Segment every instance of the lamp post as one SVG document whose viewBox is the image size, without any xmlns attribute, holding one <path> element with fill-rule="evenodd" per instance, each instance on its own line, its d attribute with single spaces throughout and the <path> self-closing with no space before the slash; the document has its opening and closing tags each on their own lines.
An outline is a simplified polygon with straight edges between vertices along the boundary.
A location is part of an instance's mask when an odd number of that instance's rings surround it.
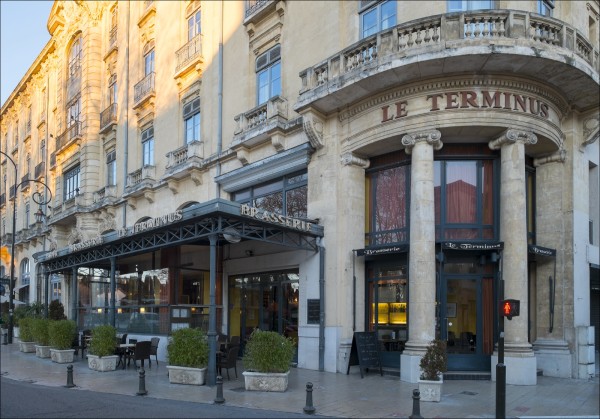
<svg viewBox="0 0 600 419">
<path fill-rule="evenodd" d="M 48 198 L 36 190 L 32 195 L 33 201 L 39 205 L 38 211 L 34 214 L 37 222 L 43 222 L 45 215 L 41 207 L 52 201 L 52 193 L 49 187 L 43 182 L 33 179 L 24 179 L 17 184 L 18 176 L 18 170 L 17 165 L 7 153 L 0 151 L 15 168 L 13 192 L 14 196 L 12 222 L 11 249 L 10 269 L 9 288 L 9 316 L 8 339 L 9 344 L 13 344 L 14 320 L 14 293 L 15 283 L 14 274 L 15 266 L 14 262 L 15 252 L 16 220 L 16 198 L 17 188 L 24 184 L 29 182 L 41 184 L 48 191 Z"/>
</svg>

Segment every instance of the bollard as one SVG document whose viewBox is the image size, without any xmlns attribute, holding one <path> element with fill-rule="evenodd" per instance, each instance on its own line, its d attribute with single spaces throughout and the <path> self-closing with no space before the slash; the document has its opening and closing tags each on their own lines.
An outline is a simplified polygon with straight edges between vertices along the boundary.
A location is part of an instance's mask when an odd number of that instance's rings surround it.
<svg viewBox="0 0 600 419">
<path fill-rule="evenodd" d="M 316 409 L 313 405 L 312 395 L 313 389 L 313 385 L 311 382 L 307 382 L 306 387 L 306 405 L 303 409 L 304 413 L 309 414 L 314 414 Z"/>
<path fill-rule="evenodd" d="M 139 389 L 136 395 L 141 396 L 145 396 L 148 392 L 146 391 L 145 384 L 145 371 L 142 367 L 139 372 Z"/>
<path fill-rule="evenodd" d="M 409 419 L 422 419 L 423 417 L 420 413 L 420 391 L 417 389 L 413 389 L 413 396 L 412 394 L 413 402 L 413 409 L 412 413 L 409 417 Z"/>
<path fill-rule="evenodd" d="M 222 404 L 226 401 L 223 397 L 223 380 L 221 376 L 217 376 L 216 378 L 216 382 L 217 388 L 216 397 L 213 401 L 217 404 Z"/>
<path fill-rule="evenodd" d="M 73 366 L 72 364 L 67 366 L 67 383 L 65 386 L 66 388 L 70 388 L 75 387 L 74 383 L 73 382 Z"/>
</svg>

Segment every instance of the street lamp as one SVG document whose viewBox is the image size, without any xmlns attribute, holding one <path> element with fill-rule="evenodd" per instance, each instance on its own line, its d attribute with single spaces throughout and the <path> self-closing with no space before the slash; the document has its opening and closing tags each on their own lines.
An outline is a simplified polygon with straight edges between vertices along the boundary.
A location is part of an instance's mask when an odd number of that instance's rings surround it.
<svg viewBox="0 0 600 419">
<path fill-rule="evenodd" d="M 12 344 L 13 340 L 14 324 L 14 291 L 15 283 L 14 274 L 15 266 L 14 262 L 15 252 L 16 220 L 16 200 L 17 188 L 26 183 L 37 183 L 45 187 L 48 193 L 48 197 L 36 190 L 32 195 L 32 200 L 40 206 L 35 214 L 37 222 L 43 222 L 45 217 L 42 207 L 52 201 L 52 193 L 49 187 L 43 182 L 33 179 L 24 179 L 17 184 L 18 176 L 18 170 L 17 165 L 6 152 L 0 151 L 14 167 L 15 173 L 13 191 L 14 195 L 12 224 L 11 247 L 10 273 L 9 284 L 9 316 L 8 343 Z"/>
</svg>

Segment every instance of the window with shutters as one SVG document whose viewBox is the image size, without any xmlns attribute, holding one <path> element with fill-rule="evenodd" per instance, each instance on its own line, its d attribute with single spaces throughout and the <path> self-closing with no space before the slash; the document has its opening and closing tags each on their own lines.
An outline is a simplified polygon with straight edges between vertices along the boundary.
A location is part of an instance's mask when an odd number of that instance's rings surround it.
<svg viewBox="0 0 600 419">
<path fill-rule="evenodd" d="M 183 112 L 184 123 L 185 137 L 185 143 L 188 144 L 194 141 L 201 141 L 201 135 L 200 100 L 201 99 L 197 98 L 184 105 Z"/>
<path fill-rule="evenodd" d="M 387 29 L 396 25 L 397 19 L 397 4 L 396 0 L 388 0 L 384 1 L 361 1 L 360 24 L 361 22 L 361 38 L 364 38 L 383 30 Z"/>
<path fill-rule="evenodd" d="M 154 166 L 154 130 L 153 126 L 142 132 L 142 166 Z"/>
<path fill-rule="evenodd" d="M 281 45 L 277 45 L 259 56 L 256 61 L 257 85 L 257 104 L 260 105 L 266 102 L 271 98 L 281 94 Z"/>
<path fill-rule="evenodd" d="M 116 150 L 111 150 L 113 151 L 108 152 L 106 156 L 106 162 L 107 182 L 107 186 L 112 186 L 116 185 Z"/>
</svg>

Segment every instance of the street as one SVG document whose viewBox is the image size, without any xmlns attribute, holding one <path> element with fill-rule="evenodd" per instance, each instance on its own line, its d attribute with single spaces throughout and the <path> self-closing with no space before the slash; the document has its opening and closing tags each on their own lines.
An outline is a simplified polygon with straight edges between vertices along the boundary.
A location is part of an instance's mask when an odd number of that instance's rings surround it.
<svg viewBox="0 0 600 419">
<path fill-rule="evenodd" d="M 69 389 L 62 387 L 51 387 L 13 380 L 1 377 L 0 406 L 0 417 L 5 418 L 188 418 L 299 418 L 308 416 L 300 413 L 292 413 L 235 407 L 228 406 L 161 399 L 145 396 L 131 396 L 87 391 L 76 388 Z"/>
</svg>

